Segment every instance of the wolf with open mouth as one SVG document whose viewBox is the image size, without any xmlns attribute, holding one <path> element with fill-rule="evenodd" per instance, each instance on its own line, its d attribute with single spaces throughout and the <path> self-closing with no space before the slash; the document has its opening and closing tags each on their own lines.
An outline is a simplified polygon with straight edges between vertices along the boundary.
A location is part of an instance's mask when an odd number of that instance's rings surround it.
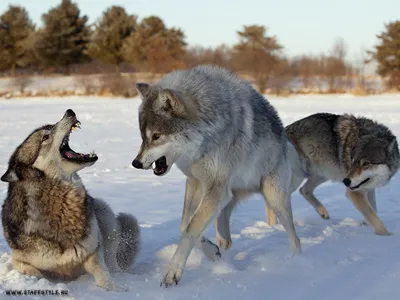
<svg viewBox="0 0 400 300">
<path fill-rule="evenodd" d="M 3 205 L 1 214 L 4 235 L 11 249 L 14 267 L 19 271 L 26 274 L 56 280 L 72 280 L 86 272 L 93 275 L 97 285 L 108 290 L 121 291 L 126 290 L 114 282 L 110 273 L 128 271 L 134 260 L 139 249 L 139 227 L 135 218 L 129 214 L 120 214 L 116 217 L 110 207 L 102 200 L 93 198 L 87 193 L 77 172 L 86 167 L 93 165 L 99 159 L 95 153 L 85 154 L 76 152 L 68 145 L 71 131 L 81 127 L 74 112 L 69 109 L 58 123 L 51 125 L 45 125 L 33 131 L 15 151 L 9 161 L 8 169 L 0 180 L 9 183 L 8 193 Z"/>
<path fill-rule="evenodd" d="M 248 83 L 240 79 L 225 69 L 205 65 L 186 70 L 177 70 L 167 74 L 156 84 L 142 83 L 135 84 L 142 102 L 139 108 L 139 122 L 142 144 L 132 164 L 134 168 L 147 170 L 153 167 L 154 175 L 161 176 L 167 174 L 175 164 L 186 177 L 186 185 L 181 226 L 181 236 L 179 244 L 162 280 L 162 285 L 167 286 L 178 283 L 182 276 L 188 256 L 195 245 L 201 248 L 207 257 L 213 260 L 220 258 L 220 248 L 229 249 L 232 244 L 229 227 L 229 218 L 236 204 L 255 193 L 261 194 L 268 205 L 279 217 L 287 233 L 291 251 L 296 254 L 301 253 L 301 245 L 294 226 L 289 192 L 290 178 L 290 171 L 288 142 L 283 125 L 274 107 Z M 202 234 L 215 219 L 217 235 L 216 245 Z"/>
</svg>

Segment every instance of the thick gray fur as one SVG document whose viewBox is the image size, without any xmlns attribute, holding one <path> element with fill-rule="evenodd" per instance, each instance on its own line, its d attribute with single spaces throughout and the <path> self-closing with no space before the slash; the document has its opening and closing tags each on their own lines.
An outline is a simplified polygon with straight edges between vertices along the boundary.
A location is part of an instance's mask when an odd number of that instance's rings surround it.
<svg viewBox="0 0 400 300">
<path fill-rule="evenodd" d="M 346 182 L 348 185 L 346 194 L 356 207 L 364 216 L 367 222 L 373 225 L 376 233 L 382 235 L 390 234 L 376 214 L 375 189 L 382 186 L 386 185 L 397 171 L 400 163 L 398 146 L 396 137 L 386 126 L 367 118 L 350 115 L 339 115 L 327 113 L 317 113 L 297 121 L 286 127 L 287 136 L 295 146 L 304 172 L 302 177 L 300 172 L 294 180 L 299 183 L 292 186 L 292 193 L 300 185 L 304 178 L 308 178 L 306 183 L 300 188 L 300 192 L 304 197 L 318 212 L 325 219 L 329 218 L 328 212 L 315 196 L 313 192 L 319 185 L 329 180 Z"/>
<path fill-rule="evenodd" d="M 180 279 L 188 256 L 195 243 L 212 259 L 219 258 L 219 248 L 201 235 L 212 221 L 216 219 L 217 235 L 217 244 L 227 250 L 231 245 L 229 222 L 230 213 L 236 204 L 245 197 L 254 193 L 262 193 L 267 204 L 276 214 L 288 233 L 292 252 L 299 253 L 301 248 L 293 223 L 290 196 L 291 169 L 288 159 L 288 141 L 281 120 L 272 105 L 248 83 L 239 79 L 226 70 L 211 66 L 200 66 L 192 69 L 176 71 L 168 74 L 155 85 L 143 83 L 136 84 L 143 103 L 139 109 L 139 122 L 143 142 L 133 165 L 138 168 L 148 169 L 156 162 L 155 174 L 165 175 L 174 163 L 187 176 L 185 198 L 181 228 L 182 236 L 178 247 L 172 259 L 162 282 L 166 286 L 177 283 Z M 160 170 L 157 165 L 162 157 L 166 158 L 166 172 Z"/>
</svg>

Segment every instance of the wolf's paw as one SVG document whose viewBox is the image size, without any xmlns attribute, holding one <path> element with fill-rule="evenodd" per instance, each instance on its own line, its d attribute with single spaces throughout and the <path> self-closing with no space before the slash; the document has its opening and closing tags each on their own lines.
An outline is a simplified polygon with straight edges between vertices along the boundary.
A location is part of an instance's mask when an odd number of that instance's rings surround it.
<svg viewBox="0 0 400 300">
<path fill-rule="evenodd" d="M 377 230 L 374 232 L 378 235 L 383 236 L 390 236 L 393 234 L 391 233 L 385 229 L 380 229 L 382 230 Z"/>
<path fill-rule="evenodd" d="M 318 208 L 317 211 L 321 217 L 322 218 L 326 220 L 328 220 L 330 217 L 327 210 L 324 206 L 322 206 Z"/>
<path fill-rule="evenodd" d="M 300 240 L 296 235 L 294 242 L 295 243 L 291 243 L 291 247 L 292 253 L 291 257 L 294 257 L 302 254 L 302 248 Z"/>
<path fill-rule="evenodd" d="M 114 282 L 112 281 L 108 281 L 108 282 L 97 284 L 100 287 L 105 289 L 109 291 L 122 292 L 126 292 L 129 290 L 126 288 L 122 287 L 118 285 Z"/>
<path fill-rule="evenodd" d="M 160 284 L 161 288 L 163 286 L 167 287 L 173 285 L 173 284 L 177 285 L 181 278 L 183 273 L 183 267 L 173 262 L 172 261 L 169 265 L 167 270 Z"/>
<path fill-rule="evenodd" d="M 206 238 L 202 238 L 201 243 L 201 249 L 207 258 L 212 261 L 217 261 L 221 258 L 221 254 L 219 250 L 219 247 L 207 239 Z"/>
<path fill-rule="evenodd" d="M 225 250 L 229 250 L 231 248 L 232 244 L 232 240 L 230 239 L 227 240 L 218 235 L 217 234 L 216 240 L 216 244 L 217 244 L 219 248 L 221 248 Z"/>
</svg>

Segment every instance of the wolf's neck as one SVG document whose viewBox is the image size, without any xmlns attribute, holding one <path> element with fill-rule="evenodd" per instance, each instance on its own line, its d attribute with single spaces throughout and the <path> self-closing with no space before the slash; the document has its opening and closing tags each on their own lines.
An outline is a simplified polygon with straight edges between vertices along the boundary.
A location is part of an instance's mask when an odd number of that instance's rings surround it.
<svg viewBox="0 0 400 300">
<path fill-rule="evenodd" d="M 82 180 L 81 179 L 79 175 L 75 172 L 76 173 L 72 173 L 70 179 L 71 183 L 72 183 L 77 186 L 83 186 Z"/>
</svg>

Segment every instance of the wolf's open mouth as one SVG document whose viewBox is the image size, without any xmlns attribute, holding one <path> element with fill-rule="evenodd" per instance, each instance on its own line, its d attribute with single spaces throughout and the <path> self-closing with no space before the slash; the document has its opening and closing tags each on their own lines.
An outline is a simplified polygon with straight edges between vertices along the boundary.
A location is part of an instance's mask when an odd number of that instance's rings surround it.
<svg viewBox="0 0 400 300">
<path fill-rule="evenodd" d="M 366 183 L 371 179 L 369 178 L 366 179 L 359 184 L 353 187 L 350 187 L 351 190 L 357 189 L 362 185 Z"/>
<path fill-rule="evenodd" d="M 160 176 L 167 172 L 168 168 L 167 161 L 165 156 L 162 156 L 162 157 L 155 161 L 155 162 L 153 165 L 153 173 L 158 176 Z"/>
<path fill-rule="evenodd" d="M 70 131 L 67 133 L 62 142 L 60 146 L 60 152 L 62 157 L 67 160 L 76 163 L 81 164 L 93 162 L 97 161 L 98 157 L 94 152 L 87 154 L 78 153 L 72 150 L 69 145 L 69 138 L 72 131 L 73 130 L 77 130 L 75 129 L 80 128 L 80 121 L 76 121 L 72 126 Z"/>
</svg>

